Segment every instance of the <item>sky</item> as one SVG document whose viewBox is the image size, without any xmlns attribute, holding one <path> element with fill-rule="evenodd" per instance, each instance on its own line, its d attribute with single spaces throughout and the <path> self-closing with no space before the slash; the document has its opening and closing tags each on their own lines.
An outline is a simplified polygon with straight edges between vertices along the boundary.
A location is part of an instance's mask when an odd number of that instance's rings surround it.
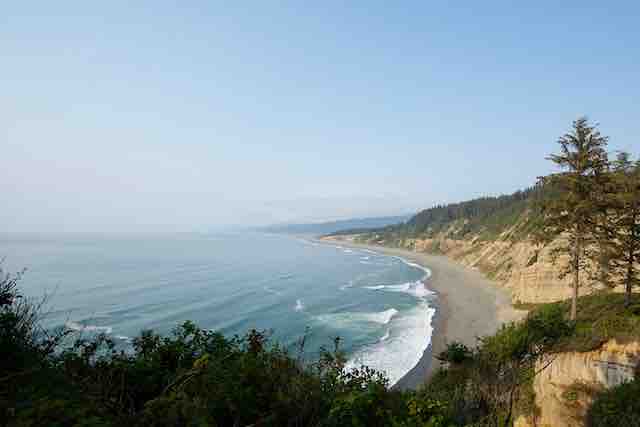
<svg viewBox="0 0 640 427">
<path fill-rule="evenodd" d="M 553 169 L 545 157 L 556 150 L 556 141 L 579 115 L 588 115 L 610 139 L 610 150 L 640 151 L 640 2 L 568 1 L 507 2 L 341 1 L 304 2 L 114 1 L 7 2 L 0 13 L 0 192 L 4 201 L 0 214 L 0 231 L 205 231 L 227 226 L 313 221 L 409 213 L 435 204 L 511 192 L 528 186 Z"/>
</svg>

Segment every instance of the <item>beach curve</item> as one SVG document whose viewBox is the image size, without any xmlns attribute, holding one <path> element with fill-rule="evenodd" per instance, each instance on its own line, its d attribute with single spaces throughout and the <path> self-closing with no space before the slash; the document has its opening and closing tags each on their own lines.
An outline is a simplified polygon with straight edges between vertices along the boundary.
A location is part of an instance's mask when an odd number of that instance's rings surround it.
<svg viewBox="0 0 640 427">
<path fill-rule="evenodd" d="M 527 311 L 517 310 L 512 306 L 510 297 L 507 291 L 485 277 L 478 271 L 461 265 L 443 255 L 435 255 L 402 249 L 371 245 L 359 244 L 344 238 L 322 238 L 321 243 L 336 243 L 354 248 L 371 250 L 384 255 L 395 256 L 417 264 L 430 271 L 431 275 L 425 282 L 425 287 L 437 294 L 436 313 L 432 320 L 433 332 L 430 343 L 417 364 L 392 387 L 400 389 L 416 389 L 428 379 L 440 367 L 440 362 L 435 356 L 445 349 L 448 343 L 456 341 L 471 347 L 476 345 L 478 337 L 490 335 L 496 332 L 502 324 L 520 319 L 525 315 Z"/>
</svg>

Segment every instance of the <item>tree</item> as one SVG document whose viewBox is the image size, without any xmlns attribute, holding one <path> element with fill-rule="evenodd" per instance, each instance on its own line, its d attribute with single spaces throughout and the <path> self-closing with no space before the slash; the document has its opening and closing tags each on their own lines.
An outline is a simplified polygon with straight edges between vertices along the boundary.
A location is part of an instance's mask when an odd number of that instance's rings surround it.
<svg viewBox="0 0 640 427">
<path fill-rule="evenodd" d="M 548 159 L 555 163 L 563 171 L 539 179 L 539 184 L 553 190 L 547 192 L 551 197 L 543 198 L 541 203 L 543 223 L 538 237 L 540 241 L 547 242 L 557 235 L 563 234 L 566 238 L 566 244 L 558 250 L 570 256 L 571 261 L 565 274 L 571 273 L 573 277 L 572 290 L 571 319 L 575 320 L 576 316 L 581 272 L 588 268 L 588 259 L 595 255 L 592 251 L 596 236 L 595 230 L 598 225 L 600 213 L 598 201 L 602 192 L 602 184 L 608 164 L 606 149 L 608 138 L 601 135 L 595 126 L 590 124 L 586 117 L 582 117 L 573 122 L 572 130 L 559 138 L 560 153 L 551 155 Z"/>
<path fill-rule="evenodd" d="M 606 224 L 603 228 L 603 249 L 609 260 L 609 272 L 612 284 L 619 284 L 625 287 L 625 306 L 629 306 L 631 301 L 631 294 L 634 287 L 640 285 L 640 268 L 638 264 L 640 260 L 640 160 L 633 162 L 628 153 L 621 152 L 613 163 L 610 180 L 610 190 L 607 194 L 606 205 L 609 211 Z"/>
</svg>

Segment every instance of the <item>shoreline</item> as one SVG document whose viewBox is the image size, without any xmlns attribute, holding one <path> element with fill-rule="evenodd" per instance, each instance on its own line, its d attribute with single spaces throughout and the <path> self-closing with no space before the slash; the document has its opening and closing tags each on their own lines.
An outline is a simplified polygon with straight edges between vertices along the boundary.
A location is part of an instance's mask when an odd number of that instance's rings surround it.
<svg viewBox="0 0 640 427">
<path fill-rule="evenodd" d="M 434 255 L 397 248 L 361 244 L 345 239 L 336 239 L 325 238 L 316 240 L 322 243 L 335 243 L 351 248 L 372 250 L 384 255 L 397 256 L 418 264 L 431 271 L 431 276 L 423 283 L 427 289 L 436 293 L 436 312 L 432 320 L 433 331 L 430 342 L 417 364 L 392 386 L 398 389 L 416 389 L 427 380 L 440 367 L 440 362 L 435 356 L 446 349 L 447 344 L 456 341 L 471 347 L 475 346 L 479 337 L 494 334 L 503 323 L 520 319 L 525 315 L 526 311 L 516 310 L 512 305 L 507 291 L 488 279 L 477 270 L 466 267 L 443 255 Z"/>
</svg>

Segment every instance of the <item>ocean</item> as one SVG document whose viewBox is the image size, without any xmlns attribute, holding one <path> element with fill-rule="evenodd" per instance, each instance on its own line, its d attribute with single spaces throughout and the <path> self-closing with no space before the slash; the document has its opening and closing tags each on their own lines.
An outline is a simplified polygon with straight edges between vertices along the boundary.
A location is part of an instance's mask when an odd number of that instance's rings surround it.
<svg viewBox="0 0 640 427">
<path fill-rule="evenodd" d="M 424 287 L 430 271 L 402 259 L 365 250 L 353 249 L 292 236 L 251 232 L 230 232 L 210 234 L 132 234 L 110 235 L 88 234 L 0 234 L 0 257 L 4 257 L 3 269 L 14 272 L 26 268 L 20 287 L 25 295 L 38 298 L 48 294 L 46 325 L 52 327 L 64 325 L 87 334 L 105 332 L 124 347 L 144 328 L 166 333 L 183 321 L 190 320 L 203 328 L 216 330 L 228 336 L 240 335 L 253 328 L 270 332 L 272 339 L 294 350 L 305 334 L 305 357 L 311 360 L 317 356 L 321 347 L 332 348 L 334 337 L 341 337 L 341 348 L 348 356 L 350 367 L 363 364 L 385 372 L 393 384 L 418 363 L 431 338 L 435 295 Z"/>
</svg>

